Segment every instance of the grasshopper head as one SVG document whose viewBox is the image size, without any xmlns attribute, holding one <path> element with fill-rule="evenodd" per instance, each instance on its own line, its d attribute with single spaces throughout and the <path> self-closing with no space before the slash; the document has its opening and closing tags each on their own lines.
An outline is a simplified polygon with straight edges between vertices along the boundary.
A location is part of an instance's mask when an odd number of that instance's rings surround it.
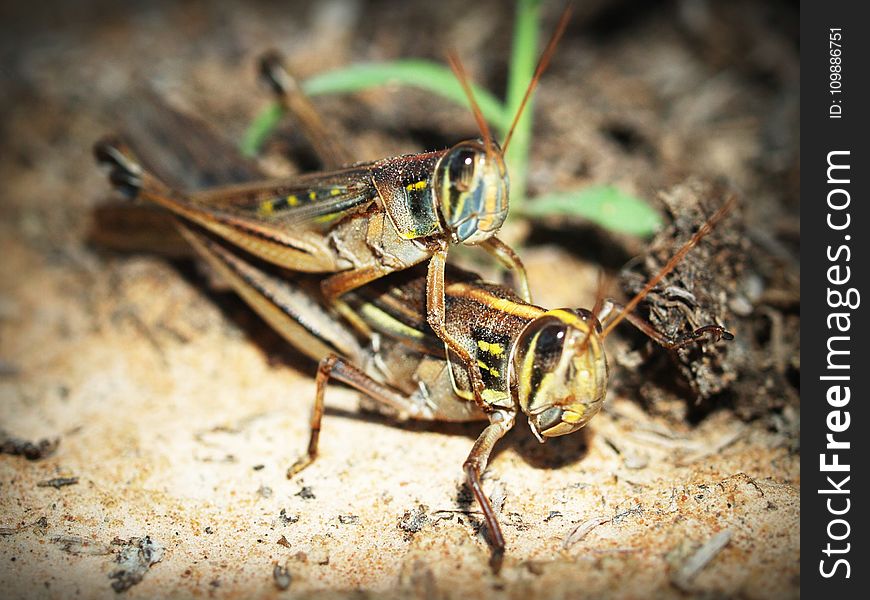
<svg viewBox="0 0 870 600">
<path fill-rule="evenodd" d="M 520 407 L 527 416 L 533 432 L 540 441 L 545 437 L 554 437 L 571 433 L 583 427 L 601 408 L 606 392 L 608 369 L 599 334 L 601 330 L 597 319 L 588 310 L 556 309 L 548 312 L 527 324 L 515 344 L 511 360 L 511 385 L 516 391 Z"/>
<path fill-rule="evenodd" d="M 508 195 L 509 181 L 504 161 L 499 148 L 492 142 L 493 148 L 488 152 L 483 142 L 478 140 L 463 141 L 450 149 L 443 155 L 435 167 L 434 188 L 441 217 L 454 242 L 470 245 L 479 243 L 493 236 L 503 224 L 508 212 Z"/>
</svg>

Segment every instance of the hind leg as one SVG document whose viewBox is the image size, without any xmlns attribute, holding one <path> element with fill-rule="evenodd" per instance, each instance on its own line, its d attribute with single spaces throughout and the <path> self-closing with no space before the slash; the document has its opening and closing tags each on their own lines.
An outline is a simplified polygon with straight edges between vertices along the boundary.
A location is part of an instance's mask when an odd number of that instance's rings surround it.
<svg viewBox="0 0 870 600">
<path fill-rule="evenodd" d="M 287 68 L 281 55 L 276 51 L 269 51 L 262 56 L 259 63 L 261 75 L 270 87 L 283 110 L 291 113 L 299 124 L 301 129 L 326 169 L 333 169 L 353 163 L 352 157 L 324 123 L 319 114 L 299 83 Z"/>
<path fill-rule="evenodd" d="M 287 477 L 290 478 L 310 465 L 317 458 L 319 440 L 324 409 L 326 387 L 330 379 L 334 379 L 350 386 L 365 394 L 380 404 L 406 418 L 421 420 L 432 420 L 434 416 L 429 408 L 387 386 L 376 381 L 345 359 L 335 354 L 330 354 L 319 363 L 316 379 L 316 387 L 315 400 L 310 419 L 310 435 L 307 450 L 287 471 Z"/>
</svg>

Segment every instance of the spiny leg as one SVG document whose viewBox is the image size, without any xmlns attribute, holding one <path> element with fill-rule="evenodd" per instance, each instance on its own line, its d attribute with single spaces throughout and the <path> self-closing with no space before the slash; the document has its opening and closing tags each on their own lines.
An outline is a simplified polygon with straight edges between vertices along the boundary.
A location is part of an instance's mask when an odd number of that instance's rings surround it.
<svg viewBox="0 0 870 600">
<path fill-rule="evenodd" d="M 479 408 L 485 412 L 491 412 L 491 408 L 483 399 L 484 384 L 480 368 L 476 361 L 464 347 L 448 333 L 446 326 L 445 276 L 447 252 L 447 247 L 444 245 L 435 252 L 429 262 L 427 274 L 426 302 L 427 306 L 427 322 L 435 334 L 442 340 L 449 351 L 454 353 L 463 363 L 468 374 L 475 402 Z"/>
<path fill-rule="evenodd" d="M 328 381 L 332 378 L 351 386 L 381 404 L 399 413 L 400 417 L 427 420 L 432 419 L 431 410 L 416 403 L 408 397 L 376 381 L 345 359 L 335 354 L 331 354 L 319 362 L 316 380 L 315 400 L 310 419 L 310 435 L 307 450 L 287 471 L 287 477 L 290 478 L 311 464 L 316 459 L 324 409 L 325 392 Z"/>
<path fill-rule="evenodd" d="M 262 55 L 259 62 L 261 76 L 269 85 L 283 109 L 291 113 L 300 124 L 301 129 L 326 169 L 332 169 L 353 163 L 351 155 L 325 125 L 319 114 L 299 83 L 287 68 L 281 54 L 273 50 Z"/>
<path fill-rule="evenodd" d="M 734 340 L 734 335 L 721 326 L 714 324 L 704 325 L 686 334 L 675 337 L 670 337 L 657 329 L 648 321 L 634 312 L 625 315 L 626 320 L 656 343 L 668 349 L 675 349 L 695 343 L 699 343 L 709 339 L 715 342 L 721 339 Z M 608 323 L 613 316 L 621 313 L 625 307 L 621 304 L 607 299 L 598 315 L 601 325 L 606 328 Z"/>
<path fill-rule="evenodd" d="M 531 303 L 531 295 L 526 270 L 521 260 L 514 250 L 509 246 L 496 237 L 492 237 L 478 244 L 483 248 L 514 274 L 517 280 L 518 292 L 521 298 L 527 303 Z"/>
<path fill-rule="evenodd" d="M 482 510 L 493 550 L 493 566 L 497 569 L 505 548 L 505 541 L 496 515 L 489 500 L 483 490 L 481 479 L 488 463 L 489 458 L 495 444 L 513 427 L 514 417 L 513 413 L 499 412 L 492 415 L 491 422 L 478 437 L 463 466 L 466 475 L 467 483 Z"/>
</svg>

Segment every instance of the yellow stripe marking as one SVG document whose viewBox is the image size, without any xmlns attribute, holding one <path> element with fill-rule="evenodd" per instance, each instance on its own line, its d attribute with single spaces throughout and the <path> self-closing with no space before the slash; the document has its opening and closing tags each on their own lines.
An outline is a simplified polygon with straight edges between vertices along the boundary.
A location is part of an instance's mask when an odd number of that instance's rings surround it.
<svg viewBox="0 0 870 600">
<path fill-rule="evenodd" d="M 291 195 L 287 197 L 287 204 L 290 206 L 295 206 L 299 204 L 299 201 L 297 196 L 295 195 Z"/>
<path fill-rule="evenodd" d="M 448 286 L 447 292 L 453 295 L 466 297 L 482 303 L 496 310 L 504 312 L 513 316 L 528 319 L 534 319 L 543 315 L 546 311 L 539 307 L 530 304 L 520 303 L 498 297 L 486 291 L 475 286 L 464 283 L 455 283 Z"/>
<path fill-rule="evenodd" d="M 401 322 L 376 306 L 371 304 L 363 304 L 360 309 L 360 313 L 371 322 L 379 324 L 389 331 L 414 339 L 423 339 L 426 335 L 418 330 Z"/>
<path fill-rule="evenodd" d="M 488 365 L 482 360 L 478 359 L 477 362 L 478 366 L 483 370 L 488 371 L 492 376 L 497 378 L 500 376 L 500 372 L 496 369 Z"/>
<path fill-rule="evenodd" d="M 458 389 L 454 383 L 454 393 L 461 398 L 467 401 L 470 401 L 474 399 L 474 395 L 471 391 Z M 483 395 L 485 400 L 485 392 L 489 390 L 485 389 Z"/>
<path fill-rule="evenodd" d="M 520 403 L 523 410 L 529 410 L 530 402 L 533 398 L 535 391 L 531 389 L 531 383 L 535 359 L 535 349 L 540 332 L 538 332 L 531 341 L 522 359 L 519 382 L 519 391 L 521 395 L 519 398 Z"/>
<path fill-rule="evenodd" d="M 508 394 L 502 391 L 496 390 L 489 388 L 485 388 L 482 393 L 482 397 L 485 402 L 489 404 L 493 404 L 497 402 L 501 401 L 508 397 Z"/>
<path fill-rule="evenodd" d="M 406 185 L 406 191 L 417 191 L 425 189 L 429 183 L 425 180 L 412 183 Z"/>
<path fill-rule="evenodd" d="M 341 194 L 342 192 L 341 188 L 335 187 L 330 190 L 330 195 L 332 196 L 336 196 Z"/>
<path fill-rule="evenodd" d="M 274 210 L 274 201 L 270 200 L 261 203 L 258 211 L 261 215 L 266 216 L 272 215 Z"/>
<path fill-rule="evenodd" d="M 589 324 L 575 314 L 565 310 L 560 309 L 557 309 L 550 311 L 551 315 L 557 318 L 564 323 L 588 334 L 590 330 Z"/>
<path fill-rule="evenodd" d="M 494 404 L 504 400 L 509 397 L 506 392 L 497 390 L 490 388 L 485 388 L 481 395 L 483 400 L 488 404 Z M 462 399 L 468 401 L 474 400 L 474 396 L 472 392 L 467 390 L 461 390 L 454 387 L 454 393 Z"/>
<path fill-rule="evenodd" d="M 488 343 L 485 341 L 479 340 L 477 343 L 479 349 L 484 352 L 487 352 L 495 356 L 501 356 L 504 352 L 504 348 L 501 344 L 497 343 Z"/>
<path fill-rule="evenodd" d="M 312 191 L 310 193 L 309 191 L 308 198 L 311 200 L 315 200 L 317 195 L 316 196 L 316 192 Z"/>
</svg>

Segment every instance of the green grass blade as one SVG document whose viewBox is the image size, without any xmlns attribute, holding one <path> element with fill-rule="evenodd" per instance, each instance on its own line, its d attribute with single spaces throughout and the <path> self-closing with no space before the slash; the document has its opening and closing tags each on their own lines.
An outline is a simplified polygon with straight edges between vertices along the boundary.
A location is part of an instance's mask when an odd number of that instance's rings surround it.
<svg viewBox="0 0 870 600">
<path fill-rule="evenodd" d="M 320 74 L 306 80 L 302 85 L 304 91 L 311 96 L 327 94 L 352 93 L 388 84 L 411 86 L 431 92 L 465 106 L 469 104 L 461 86 L 449 68 L 431 61 L 419 59 L 410 59 L 381 63 L 358 64 Z M 243 153 L 248 156 L 256 155 L 265 138 L 274 128 L 282 114 L 281 108 L 274 104 L 258 115 L 245 134 L 241 147 Z M 485 118 L 500 129 L 505 119 L 505 107 L 490 93 L 482 88 L 472 85 L 475 97 Z"/>
<path fill-rule="evenodd" d="M 611 231 L 645 237 L 650 236 L 662 226 L 661 217 L 646 201 L 624 193 L 615 187 L 607 185 L 601 185 L 574 191 L 549 194 L 538 197 L 519 208 L 519 212 L 524 216 L 535 219 L 557 216 L 570 218 L 575 217 L 589 220 Z"/>
<path fill-rule="evenodd" d="M 273 103 L 257 115 L 254 120 L 245 132 L 240 145 L 240 150 L 244 157 L 252 158 L 256 156 L 268 136 L 275 128 L 284 114 L 283 108 L 278 103 Z"/>
<path fill-rule="evenodd" d="M 310 95 L 345 93 L 354 92 L 382 85 L 395 84 L 411 86 L 434 93 L 467 107 L 470 106 L 461 85 L 448 67 L 431 61 L 419 59 L 409 59 L 380 63 L 358 64 L 314 76 L 303 83 L 303 90 Z M 485 89 L 472 84 L 475 97 L 485 118 L 490 122 L 497 125 L 503 122 L 505 112 L 501 102 Z"/>
</svg>

